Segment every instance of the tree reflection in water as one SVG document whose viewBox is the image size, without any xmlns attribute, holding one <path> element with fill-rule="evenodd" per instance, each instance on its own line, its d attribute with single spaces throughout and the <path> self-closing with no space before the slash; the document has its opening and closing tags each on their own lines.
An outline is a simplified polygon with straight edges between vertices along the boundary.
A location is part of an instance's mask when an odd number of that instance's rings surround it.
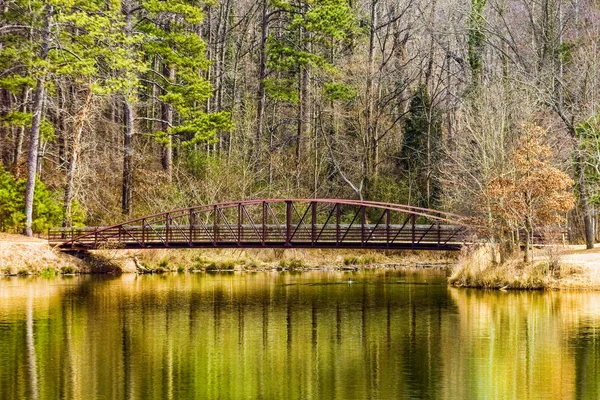
<svg viewBox="0 0 600 400">
<path fill-rule="evenodd" d="M 352 273 L 349 286 L 347 272 L 192 274 L 106 278 L 81 277 L 72 279 L 4 279 L 0 283 L 0 398 L 250 398 L 521 398 L 598 398 L 600 356 L 597 330 L 600 325 L 600 294 L 551 292 L 504 293 L 447 288 L 443 272 L 367 271 Z"/>
</svg>

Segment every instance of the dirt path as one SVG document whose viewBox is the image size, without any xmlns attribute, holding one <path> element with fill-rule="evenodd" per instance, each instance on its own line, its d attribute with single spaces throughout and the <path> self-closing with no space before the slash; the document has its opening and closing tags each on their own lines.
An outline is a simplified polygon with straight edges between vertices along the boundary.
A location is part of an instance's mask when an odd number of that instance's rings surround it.
<svg viewBox="0 0 600 400">
<path fill-rule="evenodd" d="M 584 245 L 577 245 L 569 246 L 567 253 L 563 257 L 563 261 L 570 264 L 582 266 L 590 269 L 599 274 L 600 274 L 600 245 L 596 244 L 596 248 L 590 250 L 586 249 Z"/>
</svg>

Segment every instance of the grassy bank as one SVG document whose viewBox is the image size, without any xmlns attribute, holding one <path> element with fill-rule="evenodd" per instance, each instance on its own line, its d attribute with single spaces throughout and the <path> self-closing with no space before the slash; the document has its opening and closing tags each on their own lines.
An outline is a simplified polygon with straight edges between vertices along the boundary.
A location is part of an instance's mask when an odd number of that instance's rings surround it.
<svg viewBox="0 0 600 400">
<path fill-rule="evenodd" d="M 135 272 L 140 268 L 159 271 L 207 271 L 230 270 L 250 270 L 291 269 L 297 270 L 308 269 L 336 268 L 343 269 L 372 268 L 423 265 L 447 265 L 455 260 L 457 253 L 433 252 L 382 252 L 358 250 L 256 249 L 223 249 L 219 250 L 207 249 L 150 249 L 148 250 L 109 250 L 95 251 L 94 254 L 121 268 L 123 272 Z"/>
<path fill-rule="evenodd" d="M 90 266 L 79 259 L 54 250 L 48 245 L 47 241 L 40 239 L 27 237 L 19 235 L 0 233 L 0 274 L 5 275 L 29 275 L 33 274 L 44 275 L 48 275 L 82 273 L 87 273 L 91 272 Z"/>
<path fill-rule="evenodd" d="M 92 273 L 124 273 L 144 271 L 149 272 L 170 272 L 235 270 L 306 269 L 348 269 L 438 265 L 444 266 L 455 261 L 457 253 L 453 252 L 368 251 L 362 250 L 256 249 L 169 249 L 123 250 L 115 249 L 94 251 L 85 256 L 83 260 L 52 249 L 45 240 L 25 237 L 20 235 L 0 234 L 0 275 L 10 275 Z"/>
<path fill-rule="evenodd" d="M 600 278 L 594 269 L 571 261 L 565 261 L 565 255 L 569 253 L 569 249 L 552 247 L 538 250 L 535 259 L 530 263 L 525 263 L 519 259 L 515 258 L 500 264 L 492 262 L 491 249 L 485 245 L 471 249 L 466 249 L 459 256 L 449 279 L 450 284 L 457 287 L 515 290 L 568 289 L 600 290 Z"/>
</svg>

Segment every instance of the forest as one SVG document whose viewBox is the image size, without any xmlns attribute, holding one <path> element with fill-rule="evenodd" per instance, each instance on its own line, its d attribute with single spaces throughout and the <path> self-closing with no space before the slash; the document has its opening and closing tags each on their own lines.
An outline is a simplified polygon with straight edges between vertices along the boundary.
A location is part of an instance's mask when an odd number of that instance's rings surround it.
<svg viewBox="0 0 600 400">
<path fill-rule="evenodd" d="M 513 243 L 515 234 L 550 227 L 568 232 L 569 239 L 594 245 L 600 201 L 600 5 L 587 0 L 26 0 L 0 0 L 0 231 L 42 232 L 51 226 L 104 225 L 163 210 L 220 201 L 259 198 L 351 198 L 399 203 L 450 211 L 480 221 L 499 242 Z"/>
</svg>

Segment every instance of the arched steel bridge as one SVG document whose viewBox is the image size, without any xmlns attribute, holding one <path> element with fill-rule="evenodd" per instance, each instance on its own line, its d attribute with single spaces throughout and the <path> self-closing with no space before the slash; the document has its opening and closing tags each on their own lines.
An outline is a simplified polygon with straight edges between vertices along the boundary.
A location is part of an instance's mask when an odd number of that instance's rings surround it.
<svg viewBox="0 0 600 400">
<path fill-rule="evenodd" d="M 321 248 L 427 250 L 457 250 L 470 240 L 473 231 L 461 216 L 434 210 L 391 203 L 335 199 L 277 199 L 273 200 L 251 200 L 212 204 L 168 211 L 105 227 L 54 228 L 49 230 L 49 242 L 66 251 L 112 248 L 143 249 L 148 248 Z"/>
</svg>

